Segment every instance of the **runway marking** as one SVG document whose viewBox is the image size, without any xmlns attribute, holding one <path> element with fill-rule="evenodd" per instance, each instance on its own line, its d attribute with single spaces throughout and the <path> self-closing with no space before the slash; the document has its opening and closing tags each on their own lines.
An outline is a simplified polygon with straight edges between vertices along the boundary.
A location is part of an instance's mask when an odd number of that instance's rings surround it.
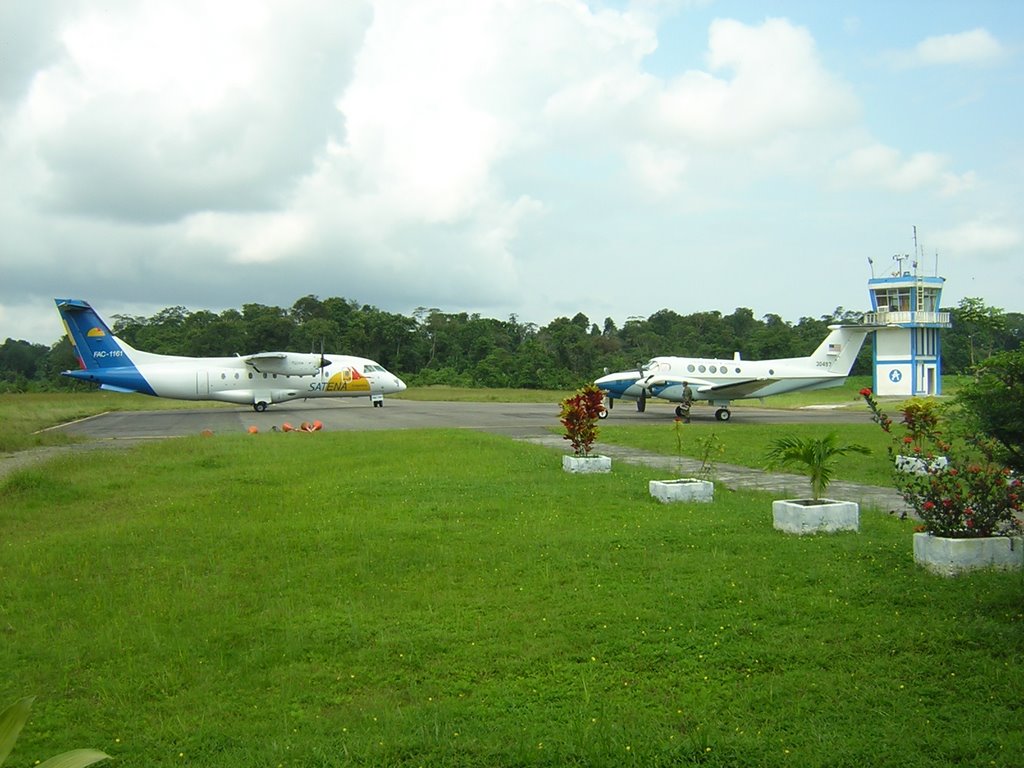
<svg viewBox="0 0 1024 768">
<path fill-rule="evenodd" d="M 39 434 L 53 430 L 60 429 L 85 422 L 103 416 L 108 415 L 113 412 L 103 412 L 64 423 L 53 425 L 49 427 L 38 430 L 32 434 Z"/>
</svg>

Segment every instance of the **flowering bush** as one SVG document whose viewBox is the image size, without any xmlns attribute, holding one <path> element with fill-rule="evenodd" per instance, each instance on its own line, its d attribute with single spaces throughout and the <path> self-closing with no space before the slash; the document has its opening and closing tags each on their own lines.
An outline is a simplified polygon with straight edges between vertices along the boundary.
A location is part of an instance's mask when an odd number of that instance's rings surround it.
<svg viewBox="0 0 1024 768">
<path fill-rule="evenodd" d="M 560 421 L 566 431 L 562 438 L 570 441 L 576 456 L 588 456 L 598 433 L 597 424 L 600 415 L 605 409 L 603 402 L 604 394 L 600 389 L 588 383 L 575 394 L 563 400 L 561 404 Z"/>
<path fill-rule="evenodd" d="M 902 423 L 906 433 L 902 436 L 895 434 L 893 420 L 883 412 L 869 387 L 861 391 L 876 423 L 893 438 L 889 452 L 895 463 L 900 456 L 912 456 L 921 460 L 921 470 L 917 472 L 894 471 L 895 485 L 905 500 L 923 521 L 925 530 L 934 535 L 956 538 L 969 538 L 1009 534 L 1021 528 L 1016 515 L 1021 512 L 1024 493 L 1021 482 L 1009 469 L 979 456 L 971 456 L 967 450 L 956 446 L 938 430 L 939 420 L 937 411 L 931 403 L 912 401 L 904 408 Z M 947 461 L 937 461 L 941 454 Z"/>
</svg>

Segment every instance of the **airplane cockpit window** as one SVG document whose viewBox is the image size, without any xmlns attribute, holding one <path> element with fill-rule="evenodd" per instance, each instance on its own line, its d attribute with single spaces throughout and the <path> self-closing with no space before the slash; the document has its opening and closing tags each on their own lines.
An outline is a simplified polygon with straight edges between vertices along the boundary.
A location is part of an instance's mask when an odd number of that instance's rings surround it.
<svg viewBox="0 0 1024 768">
<path fill-rule="evenodd" d="M 384 370 L 381 366 L 374 364 L 368 364 L 363 367 L 363 373 L 381 372 Z"/>
</svg>

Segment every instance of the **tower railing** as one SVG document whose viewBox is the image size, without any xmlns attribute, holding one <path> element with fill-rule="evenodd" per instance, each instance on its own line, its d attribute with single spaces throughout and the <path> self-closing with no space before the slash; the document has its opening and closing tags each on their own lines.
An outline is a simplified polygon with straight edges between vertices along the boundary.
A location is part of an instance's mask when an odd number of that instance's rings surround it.
<svg viewBox="0 0 1024 768">
<path fill-rule="evenodd" d="M 864 316 L 864 322 L 868 324 L 895 324 L 899 325 L 910 324 L 919 324 L 950 326 L 950 312 L 896 311 L 867 312 Z"/>
</svg>

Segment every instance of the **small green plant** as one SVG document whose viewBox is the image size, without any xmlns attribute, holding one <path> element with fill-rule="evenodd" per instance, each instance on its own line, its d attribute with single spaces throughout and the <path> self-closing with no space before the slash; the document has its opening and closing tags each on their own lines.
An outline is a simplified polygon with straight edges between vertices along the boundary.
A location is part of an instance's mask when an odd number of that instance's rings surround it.
<svg viewBox="0 0 1024 768">
<path fill-rule="evenodd" d="M 799 469 L 810 478 L 812 499 L 817 502 L 822 496 L 834 477 L 838 458 L 850 453 L 870 454 L 868 447 L 857 444 L 840 445 L 837 432 L 831 432 L 823 437 L 803 438 L 789 436 L 776 439 L 767 455 L 769 469 L 792 467 Z"/>
<path fill-rule="evenodd" d="M 717 458 L 723 454 L 725 449 L 721 441 L 713 431 L 696 439 L 698 450 L 697 456 L 701 463 L 697 473 L 697 478 L 703 480 L 713 480 Z M 675 417 L 673 425 L 676 446 L 677 464 L 677 473 L 682 474 L 683 460 L 684 456 L 683 443 L 684 423 L 688 422 L 682 417 Z"/>
<path fill-rule="evenodd" d="M 676 417 L 674 420 L 674 430 L 676 446 L 677 460 L 677 473 L 682 474 L 683 452 L 682 426 L 683 422 L 682 417 Z"/>
<path fill-rule="evenodd" d="M 724 454 L 725 447 L 718 435 L 713 431 L 698 438 L 699 456 L 701 465 L 697 473 L 698 477 L 703 480 L 712 480 L 714 476 L 718 458 Z"/>
<path fill-rule="evenodd" d="M 575 393 L 561 401 L 560 421 L 566 431 L 563 437 L 571 442 L 575 456 L 587 457 L 598 434 L 597 422 L 605 408 L 603 401 L 604 396 L 603 391 L 591 384 L 587 384 Z"/>
<path fill-rule="evenodd" d="M 12 750 L 27 719 L 34 697 L 26 697 L 7 707 L 0 715 L 0 765 L 4 762 Z M 110 757 L 105 753 L 89 749 L 79 749 L 66 752 L 51 758 L 38 765 L 38 768 L 83 768 Z"/>
</svg>

